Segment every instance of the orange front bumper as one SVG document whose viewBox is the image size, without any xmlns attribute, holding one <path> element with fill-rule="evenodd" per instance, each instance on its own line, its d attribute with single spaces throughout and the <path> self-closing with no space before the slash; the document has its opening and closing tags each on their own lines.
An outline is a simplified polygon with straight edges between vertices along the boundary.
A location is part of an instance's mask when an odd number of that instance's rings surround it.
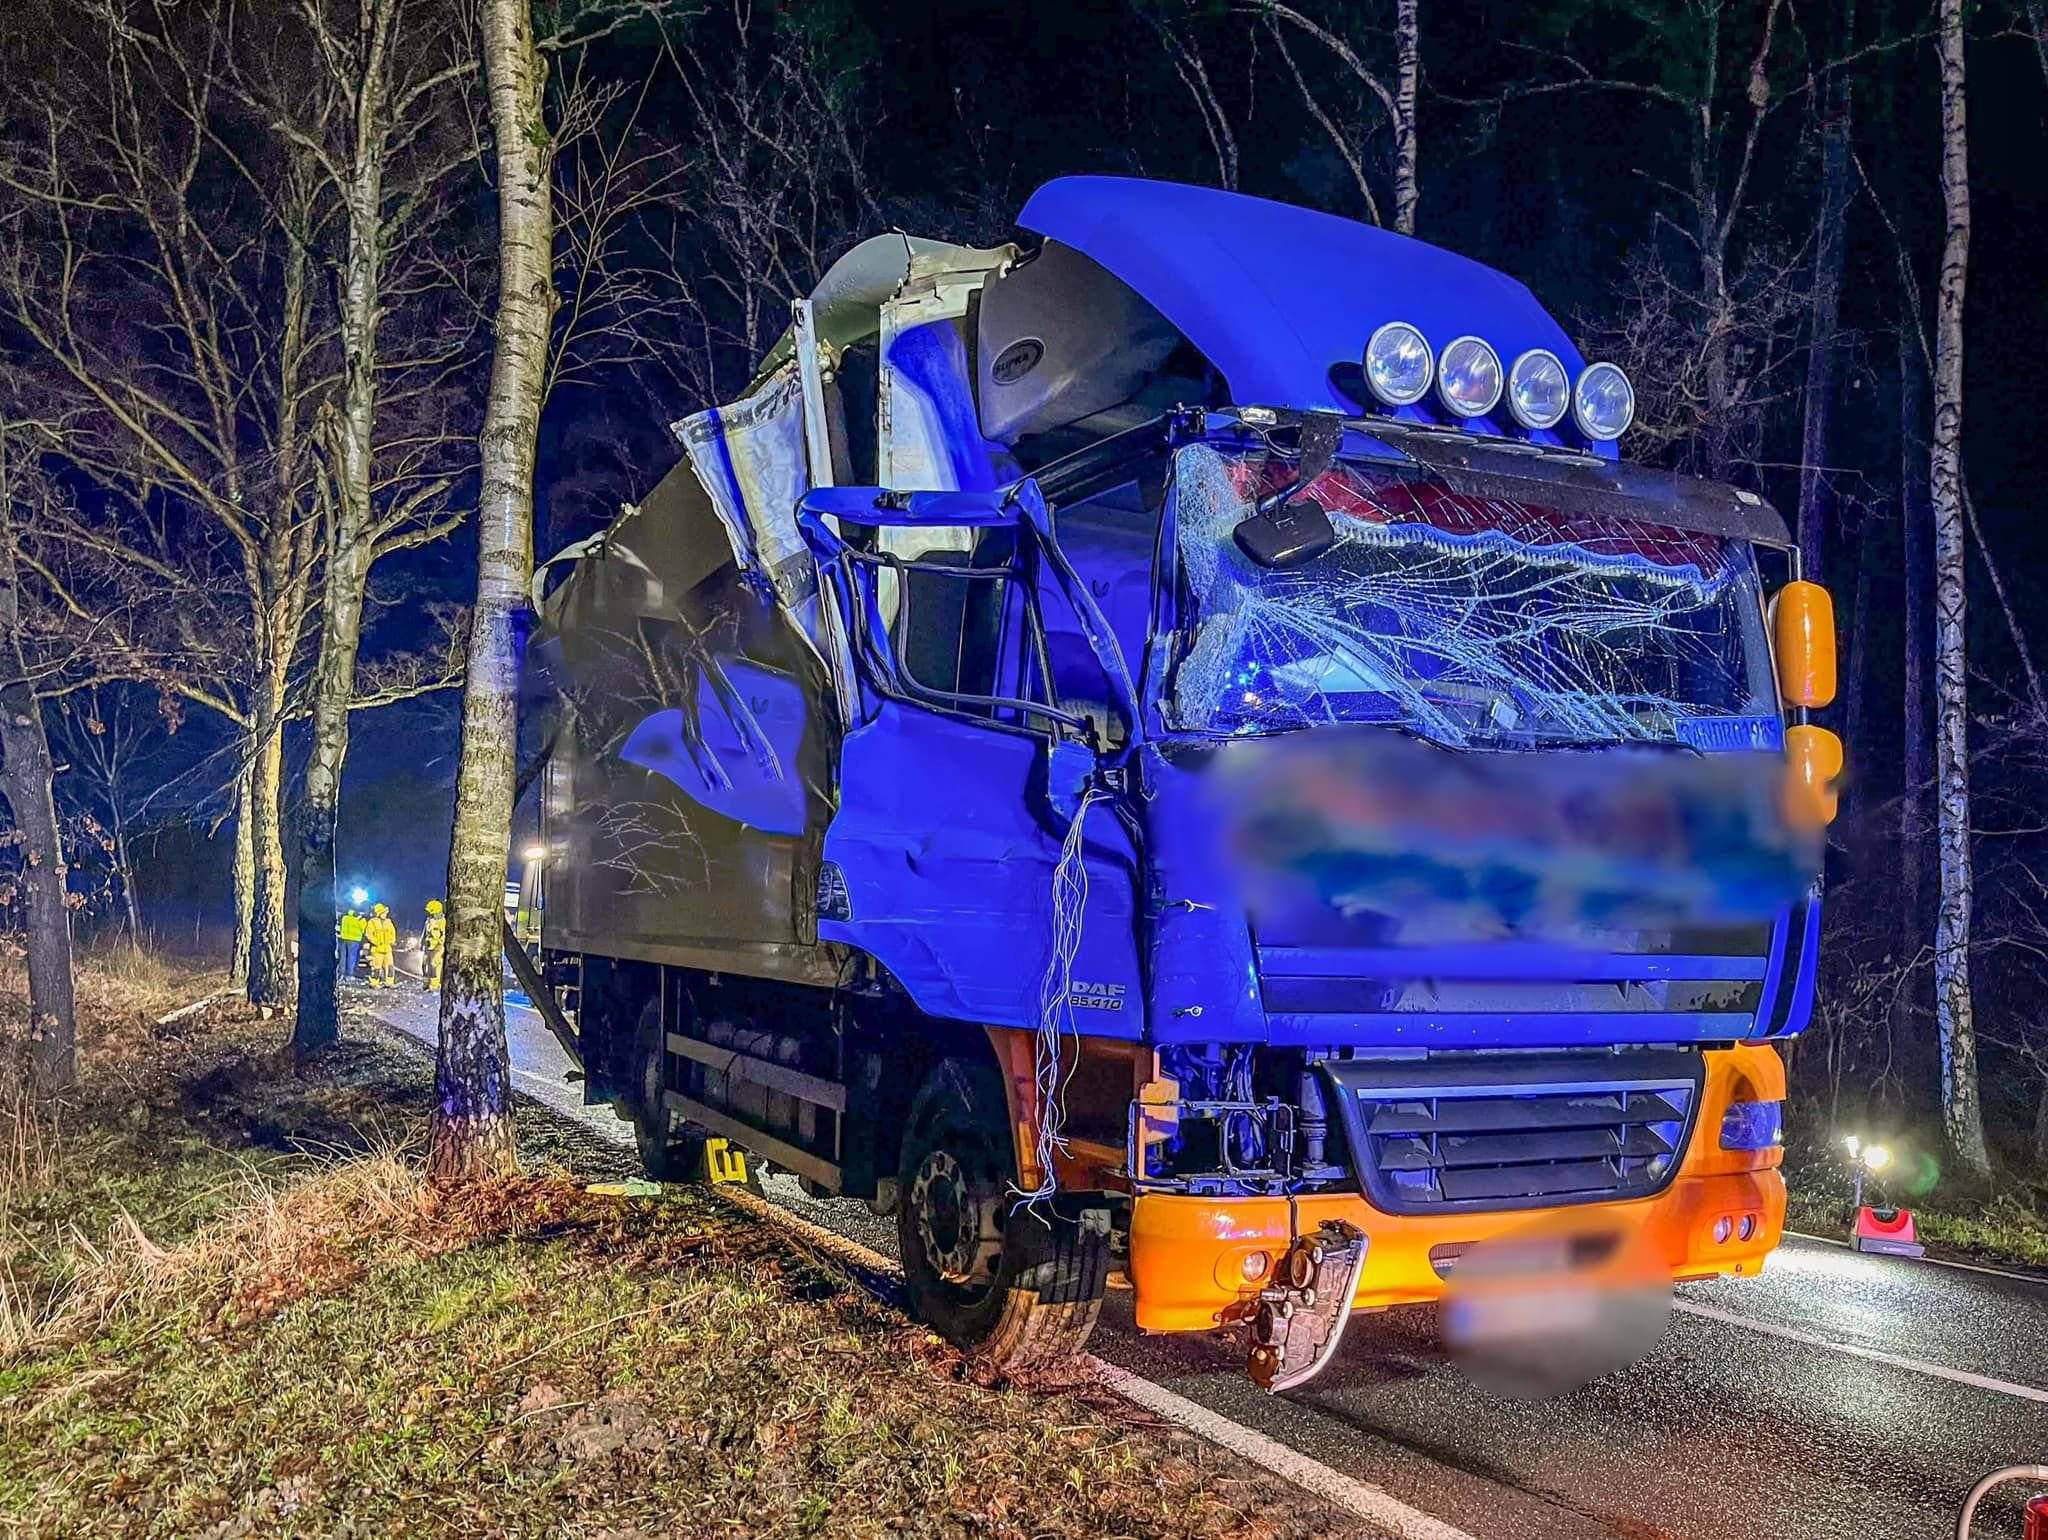
<svg viewBox="0 0 2048 1540">
<path fill-rule="evenodd" d="M 1345 1219 L 1367 1234 L 1369 1249 L 1354 1305 L 1365 1309 L 1440 1299 L 1446 1284 L 1431 1256 L 1566 1215 L 1574 1226 L 1629 1231 L 1666 1262 L 1674 1279 L 1756 1273 L 1781 1238 L 1787 1199 L 1777 1151 L 1721 1151 L 1717 1134 L 1730 1100 L 1784 1098 L 1783 1065 L 1772 1048 L 1744 1046 L 1712 1052 L 1693 1140 L 1676 1178 L 1661 1194 L 1643 1200 L 1512 1212 L 1405 1215 L 1384 1214 L 1358 1193 L 1303 1196 L 1296 1201 L 1292 1227 L 1286 1198 L 1203 1198 L 1147 1193 L 1133 1201 L 1128 1272 L 1134 1285 L 1136 1322 L 1145 1331 L 1211 1330 L 1239 1300 L 1256 1292 L 1261 1268 L 1284 1254 L 1292 1234 L 1311 1233 L 1322 1220 Z M 1716 1221 L 1730 1219 L 1729 1239 L 1715 1241 Z M 1740 1237 L 1745 1216 L 1754 1221 L 1747 1240 Z"/>
</svg>

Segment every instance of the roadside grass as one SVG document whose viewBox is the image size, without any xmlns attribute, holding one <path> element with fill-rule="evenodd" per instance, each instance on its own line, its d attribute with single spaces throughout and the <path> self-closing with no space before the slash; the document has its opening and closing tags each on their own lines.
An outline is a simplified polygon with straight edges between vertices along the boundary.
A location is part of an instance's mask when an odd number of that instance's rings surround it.
<svg viewBox="0 0 2048 1540">
<path fill-rule="evenodd" d="M 279 1024 L 216 1008 L 142 1042 L 88 1052 L 84 1088 L 61 1112 L 16 1108 L 39 1123 L 0 1170 L 0 1535 L 244 1535 L 854 1536 L 1228 1536 L 1262 1540 L 1358 1532 L 1299 1493 L 1094 1391 L 985 1384 L 958 1355 L 819 1260 L 714 1197 L 687 1188 L 657 1200 L 598 1198 L 561 1167 L 453 1192 L 427 1187 L 412 1160 L 431 1091 L 419 1059 L 359 1039 L 302 1076 L 275 1058 Z"/>
</svg>

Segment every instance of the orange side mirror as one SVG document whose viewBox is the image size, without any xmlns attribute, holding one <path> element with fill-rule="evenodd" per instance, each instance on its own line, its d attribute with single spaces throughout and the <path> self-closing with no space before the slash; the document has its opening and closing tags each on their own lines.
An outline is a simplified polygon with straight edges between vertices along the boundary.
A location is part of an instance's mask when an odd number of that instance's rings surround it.
<svg viewBox="0 0 2048 1540">
<path fill-rule="evenodd" d="M 1844 747 L 1839 737 L 1829 729 L 1803 724 L 1786 729 L 1786 752 L 1788 763 L 1786 815 L 1795 828 L 1816 829 L 1834 821 L 1838 805 L 1838 782 L 1845 764 Z"/>
<path fill-rule="evenodd" d="M 1819 584 L 1801 580 L 1788 583 L 1771 601 L 1771 627 L 1782 698 L 1789 707 L 1821 708 L 1831 704 L 1837 692 L 1837 647 L 1835 621 L 1831 597 Z"/>
</svg>

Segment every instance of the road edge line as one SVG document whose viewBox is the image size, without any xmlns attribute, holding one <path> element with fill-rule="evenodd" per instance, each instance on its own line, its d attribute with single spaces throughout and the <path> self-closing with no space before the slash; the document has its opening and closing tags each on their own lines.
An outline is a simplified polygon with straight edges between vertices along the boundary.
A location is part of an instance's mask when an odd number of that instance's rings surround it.
<svg viewBox="0 0 2048 1540">
<path fill-rule="evenodd" d="M 1961 1370 L 1862 1345 L 1841 1342 L 1793 1328 L 1687 1300 L 1673 1300 L 1674 1310 L 1787 1340 L 1794 1341 L 2010 1397 L 2048 1404 L 2048 1390 Z"/>
<path fill-rule="evenodd" d="M 1405 1540 L 1476 1540 L 1471 1534 L 1410 1505 L 1382 1489 L 1338 1471 L 1276 1439 L 1252 1429 L 1152 1381 L 1091 1354 L 1082 1354 L 1081 1363 L 1092 1380 L 1124 1401 L 1163 1418 L 1231 1452 L 1314 1497 Z M 731 1206 L 785 1228 L 833 1258 L 888 1277 L 901 1277 L 901 1264 L 862 1244 L 787 1210 L 767 1198 L 740 1189 L 713 1186 L 710 1191 Z"/>
<path fill-rule="evenodd" d="M 1338 1471 L 1276 1439 L 1252 1429 L 1137 1374 L 1088 1354 L 1082 1359 L 1090 1374 L 1110 1392 L 1219 1446 L 1320 1499 L 1406 1540 L 1476 1540 L 1470 1533 L 1414 1507 L 1381 1488 Z"/>
<path fill-rule="evenodd" d="M 1921 1262 L 1950 1269 L 1972 1272 L 2027 1283 L 2039 1287 L 2048 1287 L 2048 1275 L 2030 1274 L 2013 1270 L 1931 1256 L 1900 1259 Z M 1786 1229 L 1785 1235 L 1842 1249 L 1855 1250 L 1849 1242 L 1843 1239 Z M 1879 1253 L 1858 1253 L 1874 1255 Z"/>
</svg>

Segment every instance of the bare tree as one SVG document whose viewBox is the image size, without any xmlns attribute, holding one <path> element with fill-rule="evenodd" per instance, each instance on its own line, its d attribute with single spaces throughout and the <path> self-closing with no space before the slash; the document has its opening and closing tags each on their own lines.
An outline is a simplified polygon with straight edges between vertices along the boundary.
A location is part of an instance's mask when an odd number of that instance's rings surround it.
<svg viewBox="0 0 2048 1540">
<path fill-rule="evenodd" d="M 1643 171 L 1667 200 L 1652 239 L 1630 265 L 1623 327 L 1589 327 L 1629 367 L 1642 395 L 1641 431 L 1690 459 L 1709 476 L 1726 479 L 1755 448 L 1767 410 L 1792 391 L 1787 369 L 1804 309 L 1804 286 L 1793 276 L 1807 264 L 1777 238 L 1756 194 L 1756 172 L 1766 158 L 1766 132 L 1805 82 L 1789 38 L 1790 10 L 1781 0 L 1690 0 L 1680 8 L 1638 7 L 1641 22 L 1656 32 L 1653 46 L 1636 52 L 1654 68 L 1632 75 L 1603 73 L 1566 52 L 1539 52 L 1547 76 L 1503 93 L 1517 99 L 1562 92 L 1595 91 L 1636 98 L 1677 130 L 1682 169 L 1675 179 Z"/>
<path fill-rule="evenodd" d="M 506 1171 L 515 1164 L 501 959 L 504 890 L 516 781 L 518 665 L 514 627 L 531 577 L 534 455 L 547 374 L 554 309 L 552 172 L 553 143 L 544 111 L 546 67 L 535 37 L 530 0 L 483 0 L 482 49 L 499 194 L 499 286 L 491 378 L 482 434 L 477 596 L 472 613 L 448 884 L 449 930 L 440 1014 L 430 1172 L 442 1181 Z"/>
<path fill-rule="evenodd" d="M 1963 416 L 1963 318 L 1971 231 L 1963 0 L 1940 0 L 1937 48 L 1941 87 L 1942 154 L 1940 176 L 1946 218 L 1937 291 L 1930 488 L 1934 532 L 1937 831 L 1940 889 L 1935 938 L 1936 1012 L 1942 1050 L 1942 1098 L 1945 1129 L 1956 1156 L 1971 1175 L 1988 1180 L 1989 1166 L 1978 1087 L 1976 1036 L 1970 974 L 1971 915 L 1974 893 L 1970 821 L 1966 623 L 1966 553 L 1961 451 Z"/>
<path fill-rule="evenodd" d="M 1805 385 L 1797 534 L 1806 575 L 1818 581 L 1823 571 L 1827 505 L 1832 495 L 1828 477 L 1830 432 L 1836 379 L 1836 350 L 1847 216 L 1853 191 L 1850 146 L 1854 105 L 1851 74 L 1847 69 L 1829 69 L 1820 99 L 1822 148 L 1819 192 L 1812 243 L 1813 265 L 1809 296 L 1808 353 Z M 1836 0 L 1839 41 L 1844 52 L 1854 37 L 1854 0 Z"/>
<path fill-rule="evenodd" d="M 58 55 L 17 92 L 0 152 L 0 182 L 12 196 L 0 224 L 0 309 L 28 349 L 6 383 L 14 397 L 71 411 L 62 454 L 103 488 L 104 504 L 37 533 L 31 567 L 99 649 L 104 677 L 150 680 L 226 717 L 241 735 L 246 773 L 240 811 L 248 843 L 248 995 L 257 1004 L 280 1005 L 290 994 L 281 813 L 284 727 L 293 670 L 317 582 L 323 510 L 316 497 L 311 419 L 326 383 L 313 252 L 327 210 L 303 154 L 269 154 L 223 115 L 220 62 L 233 34 L 230 0 L 106 9 L 87 0 L 49 0 L 41 17 L 17 13 Z M 106 586 L 153 592 L 155 604 L 128 607 L 134 627 L 106 626 Z"/>
<path fill-rule="evenodd" d="M 62 698 L 54 734 L 76 779 L 90 789 L 72 794 L 71 801 L 86 803 L 87 815 L 103 832 L 116 881 L 120 886 L 124 918 L 130 937 L 140 943 L 144 936 L 130 852 L 130 836 L 136 813 L 136 771 L 146 744 L 146 734 L 134 715 L 127 693 L 94 684 Z"/>
<path fill-rule="evenodd" d="M 1418 0 L 1394 0 L 1395 69 L 1392 85 L 1367 64 L 1355 42 L 1341 31 L 1280 0 L 1243 0 L 1242 8 L 1265 19 L 1280 58 L 1286 66 L 1307 111 L 1347 165 L 1369 219 L 1382 223 L 1368 175 L 1369 141 L 1378 126 L 1370 122 L 1350 130 L 1327 109 L 1286 43 L 1287 30 L 1305 34 L 1340 65 L 1343 72 L 1376 102 L 1391 133 L 1392 228 L 1403 234 L 1414 235 L 1420 195 L 1419 158 L 1420 25 Z"/>
<path fill-rule="evenodd" d="M 733 0 L 669 35 L 669 71 L 654 84 L 687 105 L 686 132 L 623 178 L 616 169 L 629 138 L 616 130 L 579 141 L 560 222 L 580 272 L 609 283 L 614 308 L 638 301 L 640 315 L 620 315 L 688 400 L 704 404 L 729 400 L 743 388 L 764 352 L 788 324 L 790 302 L 813 289 L 835 255 L 884 223 L 868 181 L 864 144 L 844 105 L 860 88 L 853 73 L 826 64 L 808 33 L 780 26 L 742 0 Z M 656 247 L 638 281 L 621 284 L 614 257 L 584 231 L 618 226 L 638 215 Z M 668 326 L 644 325 L 658 315 Z"/>
<path fill-rule="evenodd" d="M 389 403 L 424 377 L 435 393 L 458 397 L 451 375 L 472 357 L 466 306 L 451 329 L 435 299 L 461 283 L 435 255 L 450 178 L 475 159 L 463 98 L 476 67 L 463 11 L 446 0 L 298 0 L 282 17 L 275 47 L 244 50 L 234 77 L 239 97 L 275 135 L 304 154 L 325 191 L 342 209 L 342 252 L 337 284 L 340 390 L 321 412 L 323 460 L 329 509 L 319 610 L 320 636 L 310 689 L 311 738 L 302 812 L 296 1051 L 304 1056 L 338 1038 L 335 853 L 340 787 L 372 566 L 382 554 L 445 536 L 460 518 L 441 506 L 454 477 L 443 423 L 423 422 L 415 410 L 394 434 Z M 399 356 L 379 344 L 395 312 L 406 321 Z"/>
<path fill-rule="evenodd" d="M 1147 11 L 1146 19 L 1160 48 L 1194 104 L 1216 161 L 1218 185 L 1227 190 L 1237 190 L 1239 174 L 1239 149 L 1231 116 L 1211 80 L 1198 42 L 1188 34 L 1192 17 Z"/>
<path fill-rule="evenodd" d="M 33 450 L 12 440 L 16 430 L 0 418 L 0 782 L 21 841 L 21 885 L 26 895 L 27 963 L 30 1004 L 29 1062 L 34 1079 L 45 1087 L 68 1086 L 75 1077 L 75 1025 L 67 867 L 54 798 L 52 758 L 22 632 L 15 504 L 31 477 L 22 462 Z"/>
</svg>

